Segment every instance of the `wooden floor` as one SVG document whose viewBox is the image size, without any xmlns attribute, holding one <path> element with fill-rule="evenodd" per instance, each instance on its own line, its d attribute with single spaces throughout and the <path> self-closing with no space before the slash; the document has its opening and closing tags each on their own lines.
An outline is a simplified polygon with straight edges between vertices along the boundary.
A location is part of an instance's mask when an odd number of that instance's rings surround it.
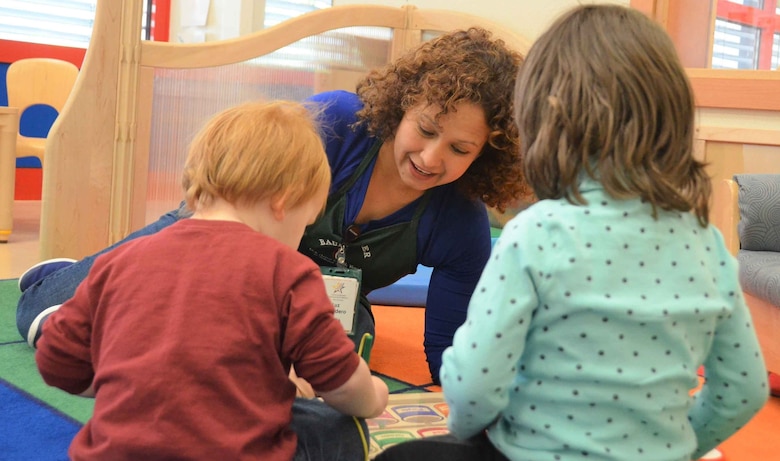
<svg viewBox="0 0 780 461">
<path fill-rule="evenodd" d="M 778 438 L 780 423 L 780 398 L 770 398 L 769 402 L 750 423 L 721 446 L 727 461 L 780 461 L 780 444 Z M 14 226 L 9 241 L 0 245 L 0 279 L 17 278 L 30 266 L 40 261 L 38 256 L 40 201 L 16 201 L 14 205 Z"/>
<path fill-rule="evenodd" d="M 0 279 L 17 278 L 29 267 L 39 261 L 39 230 L 41 201 L 15 201 L 13 212 L 14 218 L 12 232 L 7 243 L 0 243 Z"/>
</svg>

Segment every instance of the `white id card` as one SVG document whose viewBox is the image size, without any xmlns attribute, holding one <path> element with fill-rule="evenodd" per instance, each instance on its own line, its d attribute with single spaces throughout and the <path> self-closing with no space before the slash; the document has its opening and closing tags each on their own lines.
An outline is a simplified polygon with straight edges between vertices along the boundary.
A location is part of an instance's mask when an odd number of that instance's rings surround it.
<svg viewBox="0 0 780 461">
<path fill-rule="evenodd" d="M 360 295 L 361 271 L 357 269 L 353 269 L 329 267 L 320 267 L 323 273 L 323 277 L 327 293 L 335 309 L 335 316 L 342 324 L 346 333 L 352 335 L 354 331 L 357 317 L 356 313 Z"/>
</svg>

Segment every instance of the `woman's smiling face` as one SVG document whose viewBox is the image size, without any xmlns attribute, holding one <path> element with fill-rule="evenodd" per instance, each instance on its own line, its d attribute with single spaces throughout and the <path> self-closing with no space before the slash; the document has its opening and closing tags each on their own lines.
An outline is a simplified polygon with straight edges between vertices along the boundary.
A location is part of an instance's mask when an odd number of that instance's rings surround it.
<svg viewBox="0 0 780 461">
<path fill-rule="evenodd" d="M 440 106 L 423 104 L 416 105 L 406 112 L 397 129 L 393 142 L 393 154 L 396 167 L 403 183 L 411 189 L 422 191 L 453 182 L 460 178 L 478 157 L 487 141 L 490 130 L 486 123 L 484 110 L 478 105 L 467 102 L 457 103 L 447 114 L 438 115 L 441 110 Z"/>
</svg>

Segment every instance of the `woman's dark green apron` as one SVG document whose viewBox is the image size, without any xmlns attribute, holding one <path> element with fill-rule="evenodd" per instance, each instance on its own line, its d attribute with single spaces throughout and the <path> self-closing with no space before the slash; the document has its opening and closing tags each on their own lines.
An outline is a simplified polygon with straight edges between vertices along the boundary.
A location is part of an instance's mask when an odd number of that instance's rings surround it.
<svg viewBox="0 0 780 461">
<path fill-rule="evenodd" d="M 357 325 L 352 338 L 357 344 L 364 333 L 374 334 L 374 323 L 370 304 L 365 296 L 372 290 L 390 285 L 405 275 L 415 272 L 418 264 L 417 255 L 417 228 L 419 220 L 429 200 L 429 194 L 425 194 L 419 201 L 411 221 L 362 232 L 357 225 L 345 225 L 344 220 L 347 192 L 366 170 L 378 153 L 381 142 L 377 141 L 371 148 L 349 180 L 336 192 L 328 198 L 324 215 L 313 224 L 307 228 L 298 251 L 308 256 L 320 266 L 343 267 L 362 270 L 362 282 L 360 306 L 357 311 Z"/>
</svg>

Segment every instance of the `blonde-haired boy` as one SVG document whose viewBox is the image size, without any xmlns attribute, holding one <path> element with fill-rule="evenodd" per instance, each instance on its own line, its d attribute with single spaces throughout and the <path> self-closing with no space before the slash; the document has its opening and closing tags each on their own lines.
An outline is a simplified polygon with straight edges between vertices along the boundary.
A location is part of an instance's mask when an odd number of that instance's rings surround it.
<svg viewBox="0 0 780 461">
<path fill-rule="evenodd" d="M 330 183 L 330 171 L 312 112 L 296 102 L 245 103 L 219 113 L 197 134 L 190 148 L 182 180 L 187 207 L 193 212 L 191 219 L 183 219 L 156 234 L 134 240 L 99 257 L 73 297 L 51 315 L 37 344 L 36 360 L 44 381 L 71 393 L 95 395 L 94 416 L 76 436 L 68 452 L 72 459 L 290 459 L 316 451 L 326 460 L 362 455 L 362 439 L 347 439 L 344 431 L 361 432 L 349 416 L 370 417 L 380 415 L 387 403 L 387 386 L 372 376 L 334 315 L 317 265 L 296 251 L 305 228 L 323 211 Z M 297 387 L 287 378 L 292 364 L 325 402 L 307 401 L 306 417 L 296 422 L 297 412 L 292 410 Z M 296 441 L 307 423 L 320 424 L 320 431 L 332 434 L 327 438 Z"/>
</svg>

